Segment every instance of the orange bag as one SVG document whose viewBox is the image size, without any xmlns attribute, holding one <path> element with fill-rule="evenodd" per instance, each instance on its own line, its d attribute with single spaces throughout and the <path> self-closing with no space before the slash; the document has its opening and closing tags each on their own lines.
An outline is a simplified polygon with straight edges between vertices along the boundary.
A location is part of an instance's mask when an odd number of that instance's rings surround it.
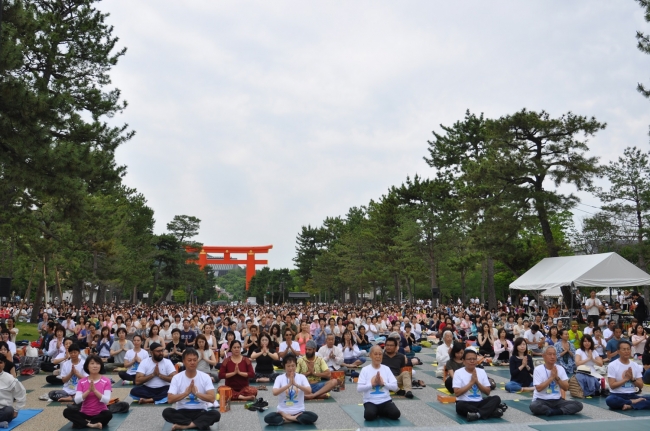
<svg viewBox="0 0 650 431">
<path fill-rule="evenodd" d="M 221 386 L 218 388 L 220 408 L 220 412 L 226 412 L 230 411 L 230 404 L 232 397 L 232 389 L 227 386 Z"/>
<path fill-rule="evenodd" d="M 331 378 L 334 379 L 338 379 L 339 383 L 339 388 L 341 391 L 345 390 L 345 372 L 343 371 L 332 371 L 331 374 Z"/>
</svg>

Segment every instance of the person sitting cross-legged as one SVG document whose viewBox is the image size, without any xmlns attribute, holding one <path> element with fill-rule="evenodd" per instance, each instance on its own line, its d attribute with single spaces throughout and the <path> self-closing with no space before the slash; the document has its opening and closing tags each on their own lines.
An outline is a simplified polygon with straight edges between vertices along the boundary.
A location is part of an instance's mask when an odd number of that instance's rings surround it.
<svg viewBox="0 0 650 431">
<path fill-rule="evenodd" d="M 379 417 L 395 420 L 399 419 L 401 413 L 391 398 L 390 391 L 395 391 L 398 387 L 397 381 L 391 370 L 387 366 L 382 364 L 383 356 L 383 352 L 379 346 L 373 346 L 370 350 L 370 354 L 371 364 L 362 368 L 358 380 L 357 391 L 363 394 L 364 418 L 367 421 L 372 421 Z"/>
<path fill-rule="evenodd" d="M 305 399 L 309 399 L 322 398 L 329 392 L 338 386 L 338 379 L 330 379 L 331 373 L 324 359 L 316 354 L 317 344 L 312 340 L 308 340 L 305 346 L 305 356 L 298 359 L 297 364 L 297 373 L 304 375 L 309 381 L 312 390 L 310 394 L 305 394 Z M 330 380 L 322 381 L 323 378 Z"/>
<path fill-rule="evenodd" d="M 75 342 L 68 347 L 69 359 L 63 362 L 60 369 L 61 371 L 60 375 L 63 386 L 63 390 L 54 390 L 49 392 L 48 396 L 50 400 L 60 402 L 72 402 L 77 390 L 77 383 L 83 378 L 88 376 L 84 369 L 84 363 L 80 358 L 80 348 Z"/>
<path fill-rule="evenodd" d="M 17 417 L 19 410 L 25 407 L 26 401 L 26 391 L 22 383 L 9 373 L 4 371 L 5 361 L 0 360 L 0 428 L 7 428 L 10 422 Z"/>
<path fill-rule="evenodd" d="M 555 346 L 549 346 L 545 348 L 543 355 L 544 363 L 535 367 L 533 375 L 533 385 L 535 388 L 533 395 L 533 400 L 529 407 L 533 415 L 544 415 L 548 416 L 563 415 L 572 415 L 580 412 L 583 408 L 582 402 L 565 400 L 561 398 L 560 388 L 565 391 L 569 389 L 568 377 L 564 368 L 556 364 L 557 360 L 557 352 Z"/>
<path fill-rule="evenodd" d="M 278 397 L 278 403 L 277 412 L 268 413 L 264 418 L 265 422 L 270 425 L 279 425 L 295 422 L 304 425 L 309 425 L 314 423 L 319 418 L 316 414 L 309 411 L 305 411 L 305 406 L 304 402 L 305 396 L 311 394 L 311 387 L 306 377 L 296 372 L 297 366 L 297 362 L 296 357 L 292 354 L 284 355 L 283 362 L 286 373 L 278 376 L 275 380 L 273 390 L 273 395 Z"/>
<path fill-rule="evenodd" d="M 606 402 L 610 409 L 615 410 L 637 410 L 650 409 L 650 398 L 635 394 L 636 388 L 643 389 L 643 367 L 630 360 L 632 350 L 630 341 L 625 340 L 618 341 L 618 350 L 619 358 L 613 361 L 609 364 L 607 372 L 610 389 L 610 395 L 606 398 Z"/>
<path fill-rule="evenodd" d="M 154 342 L 149 347 L 152 354 L 151 358 L 146 359 L 141 362 L 136 375 L 135 382 L 136 386 L 130 391 L 131 396 L 138 399 L 140 404 L 154 403 L 167 398 L 170 383 L 173 377 L 176 373 L 176 369 L 169 359 L 164 358 L 164 348 L 161 344 Z"/>
<path fill-rule="evenodd" d="M 126 371 L 121 371 L 118 373 L 123 382 L 123 386 L 127 382 L 134 383 L 139 366 L 141 362 L 149 358 L 149 355 L 147 351 L 141 348 L 142 344 L 142 336 L 135 334 L 132 341 L 134 347 L 128 351 L 126 353 L 123 359 L 124 365 L 127 369 Z"/>
<path fill-rule="evenodd" d="M 84 373 L 88 376 L 80 380 L 77 386 L 74 401 L 77 404 L 81 404 L 81 408 L 66 408 L 63 412 L 63 416 L 72 422 L 72 428 L 90 428 L 101 429 L 109 424 L 112 418 L 112 413 L 108 410 L 107 405 L 111 398 L 112 391 L 110 379 L 101 375 L 104 371 L 104 363 L 101 357 L 96 354 L 90 354 L 83 364 Z"/>
<path fill-rule="evenodd" d="M 452 384 L 456 398 L 456 413 L 461 416 L 466 417 L 468 421 L 474 421 L 481 419 L 498 418 L 502 416 L 506 407 L 498 396 L 490 396 L 491 388 L 486 372 L 482 369 L 476 367 L 477 357 L 476 351 L 472 349 L 466 349 L 463 356 L 464 362 L 464 367 L 455 371 Z M 483 399 L 482 394 L 488 395 Z"/>
<path fill-rule="evenodd" d="M 387 366 L 392 372 L 401 388 L 395 394 L 399 396 L 404 396 L 409 399 L 413 398 L 412 389 L 412 373 L 408 371 L 402 371 L 402 368 L 408 366 L 409 362 L 406 356 L 398 352 L 399 334 L 391 333 L 385 343 L 385 350 L 382 359 L 382 364 Z"/>
<path fill-rule="evenodd" d="M 199 353 L 193 348 L 187 348 L 182 355 L 182 360 L 185 370 L 173 376 L 169 389 L 168 396 L 168 403 L 176 403 L 176 408 L 166 408 L 162 414 L 165 421 L 173 424 L 172 430 L 189 429 L 195 428 L 201 430 L 208 430 L 210 426 L 219 421 L 221 416 L 218 410 L 214 409 L 215 391 L 211 377 L 206 373 L 197 370 L 199 359 Z"/>
</svg>

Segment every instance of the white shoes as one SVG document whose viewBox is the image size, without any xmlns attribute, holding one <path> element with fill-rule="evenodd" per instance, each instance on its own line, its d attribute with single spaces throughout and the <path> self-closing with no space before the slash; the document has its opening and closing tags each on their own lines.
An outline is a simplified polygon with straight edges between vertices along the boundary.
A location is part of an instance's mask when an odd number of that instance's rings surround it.
<svg viewBox="0 0 650 431">
<path fill-rule="evenodd" d="M 39 400 L 46 401 L 51 401 L 49 397 L 49 394 L 44 394 L 39 397 Z"/>
</svg>

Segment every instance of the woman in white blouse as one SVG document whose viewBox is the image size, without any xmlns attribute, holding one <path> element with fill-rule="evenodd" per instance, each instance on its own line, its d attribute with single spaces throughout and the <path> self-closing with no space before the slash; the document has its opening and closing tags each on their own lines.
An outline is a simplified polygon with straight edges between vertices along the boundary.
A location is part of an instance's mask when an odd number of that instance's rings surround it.
<svg viewBox="0 0 650 431">
<path fill-rule="evenodd" d="M 443 339 L 443 343 L 438 346 L 436 353 L 436 359 L 438 366 L 436 372 L 436 377 L 443 377 L 445 364 L 449 361 L 450 358 L 449 353 L 452 347 L 453 343 L 453 336 L 452 332 L 447 330 L 448 331 L 444 331 L 442 339 Z"/>
</svg>

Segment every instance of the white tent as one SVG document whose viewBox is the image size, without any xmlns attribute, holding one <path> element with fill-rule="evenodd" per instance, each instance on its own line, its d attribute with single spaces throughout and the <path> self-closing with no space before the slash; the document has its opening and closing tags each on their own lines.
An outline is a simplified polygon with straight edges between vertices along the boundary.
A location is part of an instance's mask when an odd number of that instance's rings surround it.
<svg viewBox="0 0 650 431">
<path fill-rule="evenodd" d="M 615 253 L 605 253 L 601 254 L 546 258 L 541 261 L 509 285 L 511 289 L 526 290 L 544 290 L 543 296 L 561 296 L 560 287 L 573 285 L 577 287 L 587 287 L 616 288 L 634 286 L 650 285 L 650 275 Z"/>
</svg>

